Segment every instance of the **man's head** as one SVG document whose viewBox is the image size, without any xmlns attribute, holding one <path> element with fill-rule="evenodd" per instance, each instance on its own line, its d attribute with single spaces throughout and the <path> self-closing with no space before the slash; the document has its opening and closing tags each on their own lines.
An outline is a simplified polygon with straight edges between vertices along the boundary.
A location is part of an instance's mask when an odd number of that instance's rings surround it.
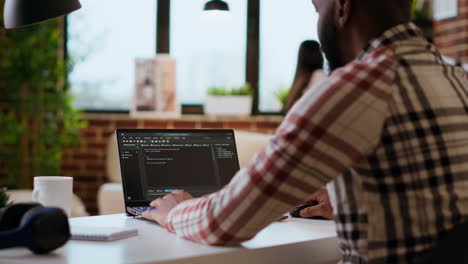
<svg viewBox="0 0 468 264">
<path fill-rule="evenodd" d="M 343 66 L 355 58 L 360 51 L 364 48 L 365 44 L 373 38 L 377 37 L 386 30 L 396 25 L 410 21 L 412 0 L 311 0 L 320 16 L 318 24 L 318 33 L 322 45 L 322 49 L 326 56 L 331 70 L 338 68 Z"/>
</svg>

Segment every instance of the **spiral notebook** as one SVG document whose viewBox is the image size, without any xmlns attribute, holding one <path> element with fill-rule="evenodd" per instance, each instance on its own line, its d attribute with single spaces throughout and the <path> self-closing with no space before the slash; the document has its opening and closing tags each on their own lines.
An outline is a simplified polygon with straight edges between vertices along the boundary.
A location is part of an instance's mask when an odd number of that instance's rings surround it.
<svg viewBox="0 0 468 264">
<path fill-rule="evenodd" d="M 130 228 L 110 227 L 97 227 L 83 226 L 79 226 L 71 225 L 71 239 L 76 240 L 80 240 L 103 241 L 109 241 L 116 240 L 137 235 L 139 230 Z"/>
</svg>

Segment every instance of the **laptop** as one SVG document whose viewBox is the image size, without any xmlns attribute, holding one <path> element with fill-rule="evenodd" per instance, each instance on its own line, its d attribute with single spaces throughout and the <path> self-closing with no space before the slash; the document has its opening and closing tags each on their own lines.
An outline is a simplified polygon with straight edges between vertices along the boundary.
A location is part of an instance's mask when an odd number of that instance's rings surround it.
<svg viewBox="0 0 468 264">
<path fill-rule="evenodd" d="M 197 197 L 216 192 L 229 182 L 239 169 L 239 165 L 234 134 L 234 130 L 207 130 L 199 129 L 195 130 L 175 129 L 117 129 L 116 133 L 126 212 L 127 216 L 141 216 L 142 211 L 151 210 L 149 203 L 153 200 L 168 194 L 177 189 L 183 190 Z"/>
</svg>

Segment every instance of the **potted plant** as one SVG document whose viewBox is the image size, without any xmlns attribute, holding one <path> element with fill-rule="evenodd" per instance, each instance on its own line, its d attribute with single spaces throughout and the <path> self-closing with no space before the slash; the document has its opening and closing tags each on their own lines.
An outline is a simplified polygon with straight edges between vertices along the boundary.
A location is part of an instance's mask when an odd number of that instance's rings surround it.
<svg viewBox="0 0 468 264">
<path fill-rule="evenodd" d="M 424 35 L 427 39 L 432 40 L 433 36 L 433 24 L 431 11 L 432 7 L 431 5 L 431 1 L 425 0 L 415 0 L 413 1 L 412 12 L 412 22 L 419 26 L 423 32 Z"/>
<path fill-rule="evenodd" d="M 290 91 L 290 89 L 288 88 L 279 88 L 274 94 L 275 97 L 280 104 L 281 106 L 282 111 L 284 111 L 284 106 L 285 108 L 287 98 Z"/>
<path fill-rule="evenodd" d="M 19 29 L 9 30 L 0 29 L 0 105 L 0 126 L 3 130 L 0 134 L 0 157 L 2 169 L 8 176 L 8 186 L 15 188 L 31 189 L 33 184 L 33 177 L 37 175 L 60 175 L 63 148 L 79 142 L 80 129 L 87 124 L 80 119 L 80 112 L 72 107 L 72 100 L 67 83 L 66 76 L 70 68 L 64 56 L 63 41 L 64 43 L 63 19 L 55 19 L 46 23 L 42 23 Z M 0 13 L 0 24 L 3 24 L 3 18 Z M 4 1 L 0 0 L 2 7 Z"/>
<path fill-rule="evenodd" d="M 248 83 L 239 88 L 230 89 L 218 87 L 211 87 L 208 91 L 208 95 L 206 99 L 205 106 L 205 114 L 212 115 L 243 116 L 250 115 L 252 106 L 252 90 L 250 85 Z"/>
</svg>

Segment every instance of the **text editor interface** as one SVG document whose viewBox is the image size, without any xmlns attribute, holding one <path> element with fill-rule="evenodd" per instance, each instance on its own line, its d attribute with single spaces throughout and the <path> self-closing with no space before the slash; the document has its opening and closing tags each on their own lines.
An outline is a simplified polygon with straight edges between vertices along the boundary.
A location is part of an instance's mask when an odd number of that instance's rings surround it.
<svg viewBox="0 0 468 264">
<path fill-rule="evenodd" d="M 175 189 L 181 189 L 195 196 L 216 191 L 229 182 L 238 169 L 238 163 L 234 141 L 234 136 L 232 132 L 209 133 L 205 132 L 175 133 L 164 132 L 160 133 L 132 133 L 118 132 L 119 152 L 124 180 L 127 201 L 148 201 L 171 192 Z"/>
</svg>

